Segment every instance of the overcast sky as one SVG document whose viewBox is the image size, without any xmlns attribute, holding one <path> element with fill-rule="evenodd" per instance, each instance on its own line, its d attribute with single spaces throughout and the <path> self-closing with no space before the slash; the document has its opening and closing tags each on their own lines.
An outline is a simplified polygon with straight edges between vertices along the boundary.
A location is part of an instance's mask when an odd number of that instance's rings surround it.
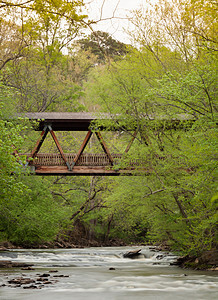
<svg viewBox="0 0 218 300">
<path fill-rule="evenodd" d="M 87 4 L 88 13 L 89 17 L 95 20 L 103 19 L 110 18 L 114 15 L 115 19 L 104 21 L 100 21 L 97 25 L 92 28 L 95 30 L 99 30 L 108 32 L 113 35 L 113 37 L 123 42 L 128 43 L 128 35 L 124 32 L 123 28 L 127 29 L 130 25 L 127 19 L 124 19 L 129 15 L 132 9 L 133 10 L 141 7 L 146 4 L 146 0 L 84 0 Z"/>
</svg>

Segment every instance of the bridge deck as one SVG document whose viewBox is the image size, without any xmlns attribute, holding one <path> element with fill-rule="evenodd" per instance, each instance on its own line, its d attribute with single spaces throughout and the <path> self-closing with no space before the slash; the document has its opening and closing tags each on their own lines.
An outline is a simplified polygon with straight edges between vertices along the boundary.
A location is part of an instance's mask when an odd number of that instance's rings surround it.
<svg viewBox="0 0 218 300">
<path fill-rule="evenodd" d="M 103 167 L 88 167 L 82 166 L 84 167 L 78 166 L 74 166 L 72 170 L 70 171 L 67 167 L 63 166 L 37 166 L 39 167 L 35 167 L 34 172 L 36 175 L 51 176 L 63 175 L 66 176 L 91 176 L 89 175 L 96 176 L 118 176 L 122 173 L 127 175 L 130 174 L 130 171 L 126 171 L 122 170 L 123 171 L 118 170 L 116 171 L 109 168 Z"/>
<path fill-rule="evenodd" d="M 121 162 L 122 154 L 112 154 L 114 165 L 112 166 L 109 159 L 107 155 L 102 153 L 100 154 L 83 153 L 79 158 L 75 165 L 73 165 L 74 160 L 77 154 L 73 153 L 68 153 L 64 155 L 67 161 L 72 168 L 70 171 L 68 167 L 60 154 L 56 153 L 38 153 L 33 159 L 28 162 L 33 172 L 37 175 L 64 175 L 69 176 L 84 175 L 114 176 L 122 175 L 131 175 L 132 171 L 138 168 L 142 169 L 143 162 L 138 160 L 130 161 L 128 165 L 125 169 L 119 169 L 119 163 Z M 26 155 L 27 161 L 32 156 L 29 152 L 25 154 L 19 154 L 19 156 Z"/>
</svg>

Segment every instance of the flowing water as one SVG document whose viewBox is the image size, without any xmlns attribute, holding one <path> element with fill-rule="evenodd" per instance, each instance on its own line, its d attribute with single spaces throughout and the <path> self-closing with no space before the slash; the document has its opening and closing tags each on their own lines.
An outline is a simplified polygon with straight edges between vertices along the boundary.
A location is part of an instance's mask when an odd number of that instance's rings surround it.
<svg viewBox="0 0 218 300">
<path fill-rule="evenodd" d="M 162 252 L 158 252 L 153 249 L 146 246 L 141 248 L 141 255 L 136 259 L 123 258 L 124 253 L 139 248 L 123 247 L 88 248 L 82 249 L 28 250 L 13 250 L 0 252 L 0 260 L 11 260 L 14 262 L 22 262 L 34 264 L 34 270 L 23 270 L 20 268 L 0 269 L 0 300 L 72 300 L 123 300 L 160 299 L 175 300 L 180 299 L 184 300 L 193 299 L 199 300 L 218 299 L 218 280 L 215 271 L 201 271 L 183 270 L 176 266 L 171 266 L 170 263 L 174 261 L 176 257 L 171 254 Z M 41 289 L 25 289 L 26 285 L 17 286 L 7 282 L 15 278 L 22 277 L 34 279 L 36 283 L 37 277 L 41 276 L 49 274 L 48 280 L 52 283 L 39 282 L 35 285 Z"/>
</svg>

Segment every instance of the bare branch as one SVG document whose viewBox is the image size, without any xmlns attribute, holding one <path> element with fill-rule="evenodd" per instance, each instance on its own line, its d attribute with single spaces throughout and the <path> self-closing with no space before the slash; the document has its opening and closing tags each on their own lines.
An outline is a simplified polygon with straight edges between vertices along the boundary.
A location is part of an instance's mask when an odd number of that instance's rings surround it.
<svg viewBox="0 0 218 300">
<path fill-rule="evenodd" d="M 1 4 L 0 8 L 9 7 L 21 7 L 21 8 L 25 6 L 25 5 L 30 3 L 35 1 L 33 0 L 28 0 L 28 1 L 21 3 L 16 4 L 8 1 L 0 1 L 0 6 Z"/>
<path fill-rule="evenodd" d="M 149 188 L 151 192 L 143 196 L 143 198 L 145 198 L 151 195 L 165 191 L 164 187 L 163 189 L 155 190 L 157 191 L 152 191 L 151 188 L 147 187 Z"/>
<path fill-rule="evenodd" d="M 104 6 L 106 0 L 104 0 L 101 7 L 100 18 L 101 20 L 102 18 Z"/>
<path fill-rule="evenodd" d="M 120 0 L 117 2 L 117 4 L 113 12 L 113 17 L 114 19 L 115 15 L 117 9 L 120 2 Z"/>
</svg>

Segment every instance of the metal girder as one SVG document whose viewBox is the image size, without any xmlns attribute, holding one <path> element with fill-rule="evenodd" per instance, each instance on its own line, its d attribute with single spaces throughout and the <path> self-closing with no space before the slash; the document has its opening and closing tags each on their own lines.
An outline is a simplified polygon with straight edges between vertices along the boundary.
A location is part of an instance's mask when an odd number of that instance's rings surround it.
<svg viewBox="0 0 218 300">
<path fill-rule="evenodd" d="M 126 149 L 125 148 L 125 153 L 128 153 L 129 150 L 136 137 L 137 133 L 137 131 L 135 131 L 132 138 L 129 143 Z"/>
<path fill-rule="evenodd" d="M 59 151 L 61 156 L 67 167 L 69 172 L 70 172 L 74 171 L 72 169 L 74 168 L 82 154 L 89 141 L 91 137 L 93 132 L 90 130 L 88 131 L 84 140 L 78 152 L 73 160 L 73 162 L 71 165 L 70 163 L 66 157 L 60 144 L 56 136 L 51 124 L 46 124 L 41 134 L 41 135 L 36 144 L 28 160 L 29 160 L 29 165 L 31 166 L 32 165 L 31 160 L 33 160 L 36 156 L 40 149 L 49 131 Z M 106 155 L 109 160 L 111 166 L 115 165 L 114 164 L 114 161 L 112 156 L 100 132 L 99 131 L 95 132 L 95 133 L 102 147 L 102 148 Z M 136 133 L 135 133 L 127 148 L 125 152 L 127 153 L 136 135 Z M 105 172 L 103 168 L 100 172 L 100 174 L 105 174 Z M 112 174 L 118 170 L 114 171 L 108 173 Z M 91 168 L 91 172 L 95 173 Z"/>
<path fill-rule="evenodd" d="M 39 139 L 36 144 L 36 145 L 31 153 L 30 157 L 29 158 L 29 163 L 31 166 L 31 159 L 34 159 L 37 154 L 39 151 L 48 133 L 49 132 L 50 132 L 53 139 L 61 155 L 61 156 L 66 164 L 69 170 L 71 170 L 70 164 L 68 162 L 65 156 L 61 146 L 59 143 L 57 138 L 51 126 L 52 125 L 46 125 L 41 133 L 41 135 Z"/>
<path fill-rule="evenodd" d="M 48 128 L 55 143 L 60 153 L 62 158 L 66 164 L 69 170 L 71 170 L 71 167 L 68 161 L 67 160 L 62 148 L 53 130 L 52 129 L 52 128 L 49 124 Z"/>
<path fill-rule="evenodd" d="M 31 154 L 30 158 L 33 159 L 34 159 L 37 154 L 39 151 L 46 137 L 49 130 L 48 126 L 46 125 L 41 133 L 41 135 L 36 144 L 36 145 L 32 151 Z M 31 164 L 31 161 L 28 162 Z"/>
<path fill-rule="evenodd" d="M 112 157 L 109 151 L 109 150 L 106 145 L 100 133 L 101 132 L 95 132 L 96 135 L 106 155 L 107 155 L 112 166 L 114 165 L 114 162 Z"/>
<path fill-rule="evenodd" d="M 92 135 L 92 134 L 91 130 L 89 130 L 79 150 L 72 164 L 72 168 L 74 167 L 80 157 L 84 150 Z"/>
</svg>

